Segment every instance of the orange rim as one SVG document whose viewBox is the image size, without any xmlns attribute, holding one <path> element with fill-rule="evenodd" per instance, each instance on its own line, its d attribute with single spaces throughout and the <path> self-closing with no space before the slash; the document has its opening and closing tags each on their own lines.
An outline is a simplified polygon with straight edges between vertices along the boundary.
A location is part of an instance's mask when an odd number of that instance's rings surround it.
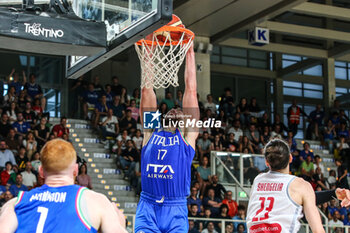
<svg viewBox="0 0 350 233">
<path fill-rule="evenodd" d="M 193 40 L 195 36 L 195 34 L 191 31 L 188 29 L 180 27 L 166 26 L 164 26 L 152 33 L 167 32 L 176 32 L 185 33 L 185 34 L 182 41 L 181 42 L 185 44 L 186 44 Z M 154 42 L 156 41 L 146 39 L 142 39 L 135 43 L 138 45 L 141 45 L 146 44 L 149 46 L 151 46 L 158 43 Z M 179 40 L 173 39 L 171 40 L 173 41 L 165 43 L 166 46 L 173 45 L 177 45 L 179 42 Z M 164 42 L 162 42 L 158 41 L 159 45 L 164 45 Z"/>
</svg>

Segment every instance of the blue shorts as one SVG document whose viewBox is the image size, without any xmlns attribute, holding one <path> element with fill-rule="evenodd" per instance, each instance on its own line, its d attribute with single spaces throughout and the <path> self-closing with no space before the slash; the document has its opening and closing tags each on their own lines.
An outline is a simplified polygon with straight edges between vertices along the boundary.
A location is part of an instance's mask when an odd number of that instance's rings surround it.
<svg viewBox="0 0 350 233">
<path fill-rule="evenodd" d="M 139 203 L 137 207 L 135 223 L 135 233 L 187 233 L 189 228 L 188 223 L 188 215 L 187 202 L 186 198 L 176 198 L 170 199 L 166 198 L 160 203 L 155 200 L 161 201 L 162 197 L 158 198 L 152 196 L 142 192 Z"/>
</svg>

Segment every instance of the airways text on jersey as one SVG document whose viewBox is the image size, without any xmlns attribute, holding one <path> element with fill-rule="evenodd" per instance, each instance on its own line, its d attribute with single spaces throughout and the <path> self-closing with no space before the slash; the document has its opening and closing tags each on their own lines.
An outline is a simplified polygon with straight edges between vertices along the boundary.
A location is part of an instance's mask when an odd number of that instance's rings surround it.
<svg viewBox="0 0 350 233">
<path fill-rule="evenodd" d="M 158 135 L 155 134 L 150 143 L 155 145 L 167 147 L 168 146 L 180 145 L 180 141 L 178 135 L 174 135 L 173 137 L 166 137 Z"/>
<path fill-rule="evenodd" d="M 146 176 L 149 178 L 153 178 L 168 179 L 173 179 L 173 174 L 175 173 L 171 165 L 150 164 L 147 164 L 147 167 L 146 172 L 148 172 L 150 173 Z"/>
</svg>

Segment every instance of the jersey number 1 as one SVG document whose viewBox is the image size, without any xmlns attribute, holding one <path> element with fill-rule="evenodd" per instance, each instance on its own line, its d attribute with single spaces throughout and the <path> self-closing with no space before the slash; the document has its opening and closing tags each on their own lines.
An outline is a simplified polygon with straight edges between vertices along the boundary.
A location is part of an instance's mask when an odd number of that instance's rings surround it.
<svg viewBox="0 0 350 233">
<path fill-rule="evenodd" d="M 259 199 L 261 202 L 261 208 L 257 211 L 255 216 L 252 220 L 253 222 L 266 220 L 267 219 L 269 218 L 269 213 L 273 208 L 274 203 L 274 199 L 273 197 L 269 197 L 265 198 L 266 197 L 260 197 Z M 265 210 L 265 213 L 263 217 L 258 217 L 259 214 Z M 267 208 L 265 208 L 265 204 L 266 198 L 269 202 L 269 204 Z"/>
<path fill-rule="evenodd" d="M 40 217 L 37 225 L 36 232 L 37 233 L 42 233 L 43 231 L 44 226 L 47 216 L 48 212 L 48 208 L 42 207 L 38 207 L 37 212 L 41 213 L 40 214 Z"/>
</svg>

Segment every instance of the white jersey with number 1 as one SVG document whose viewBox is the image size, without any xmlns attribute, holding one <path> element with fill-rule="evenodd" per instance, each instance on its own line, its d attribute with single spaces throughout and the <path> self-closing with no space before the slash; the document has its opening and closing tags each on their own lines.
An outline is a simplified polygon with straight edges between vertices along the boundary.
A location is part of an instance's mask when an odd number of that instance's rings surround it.
<svg viewBox="0 0 350 233">
<path fill-rule="evenodd" d="M 287 174 L 282 174 L 284 173 L 270 171 L 259 175 L 255 179 L 252 187 L 251 194 L 248 206 L 247 221 L 248 232 L 253 233 L 291 233 L 298 232 L 300 225 L 299 220 L 302 216 L 302 206 L 294 202 L 291 198 L 288 192 L 289 184 L 297 177 Z"/>
</svg>

